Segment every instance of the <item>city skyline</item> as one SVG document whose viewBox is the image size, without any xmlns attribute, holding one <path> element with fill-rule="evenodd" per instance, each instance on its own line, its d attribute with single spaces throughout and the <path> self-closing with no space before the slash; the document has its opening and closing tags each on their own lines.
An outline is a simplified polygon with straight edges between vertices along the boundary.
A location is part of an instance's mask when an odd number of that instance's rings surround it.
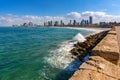
<svg viewBox="0 0 120 80">
<path fill-rule="evenodd" d="M 63 20 L 57 21 L 51 21 L 53 20 L 45 22 L 41 25 L 39 24 L 35 24 L 32 22 L 26 22 L 22 24 L 15 24 L 17 25 L 13 24 L 12 26 L 22 26 L 26 27 L 39 26 L 89 26 L 94 25 L 93 22 L 93 17 L 91 16 L 90 15 L 88 19 L 81 19 L 81 21 L 79 22 L 75 20 L 69 20 L 68 24 L 67 22 L 66 24 Z"/>
<path fill-rule="evenodd" d="M 52 20 L 47 22 L 44 22 L 44 26 L 88 26 L 93 25 L 93 17 L 91 16 L 90 15 L 88 19 L 81 19 L 81 21 L 79 22 L 75 20 L 69 20 L 69 22 L 65 24 L 64 21 L 60 20 L 62 21 L 55 21 L 53 22 Z"/>
<path fill-rule="evenodd" d="M 113 22 L 115 21 L 120 22 L 120 13 L 119 9 L 120 7 L 118 3 L 120 2 L 119 0 L 114 0 L 116 1 L 110 0 L 100 0 L 102 1 L 94 0 L 91 1 L 87 0 L 82 1 L 80 0 L 70 0 L 72 1 L 64 0 L 51 0 L 53 1 L 47 0 L 27 0 L 22 0 L 18 1 L 14 0 L 1 0 L 0 7 L 0 26 L 10 26 L 14 24 L 21 24 L 25 22 L 32 22 L 38 24 L 42 24 L 47 21 L 53 20 L 54 21 L 58 21 L 62 20 L 66 23 L 70 22 L 68 21 L 70 20 L 74 20 L 74 19 L 78 21 L 79 22 L 82 20 L 80 19 L 85 19 L 90 16 L 92 16 L 94 17 L 93 21 L 94 23 L 98 23 L 102 21 L 105 22 Z"/>
</svg>

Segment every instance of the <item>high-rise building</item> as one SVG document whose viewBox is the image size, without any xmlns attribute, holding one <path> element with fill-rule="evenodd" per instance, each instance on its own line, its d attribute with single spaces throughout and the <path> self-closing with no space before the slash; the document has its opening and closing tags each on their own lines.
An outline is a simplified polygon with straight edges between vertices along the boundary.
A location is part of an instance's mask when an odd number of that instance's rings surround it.
<svg viewBox="0 0 120 80">
<path fill-rule="evenodd" d="M 86 19 L 86 25 L 90 24 L 89 23 L 88 19 L 87 21 Z"/>
<path fill-rule="evenodd" d="M 89 24 L 93 24 L 93 19 L 91 15 L 89 18 Z"/>
<path fill-rule="evenodd" d="M 28 27 L 28 24 L 27 23 L 23 23 L 23 25 L 21 26 Z"/>
<path fill-rule="evenodd" d="M 53 22 L 52 21 L 48 21 L 48 26 L 53 26 Z"/>
<path fill-rule="evenodd" d="M 86 23 L 84 19 L 81 20 L 81 25 L 85 25 L 85 23 Z"/>
<path fill-rule="evenodd" d="M 76 24 L 76 20 L 74 20 L 73 23 L 74 27 Z"/>
<path fill-rule="evenodd" d="M 72 20 L 70 20 L 70 25 L 72 25 Z"/>
<path fill-rule="evenodd" d="M 28 26 L 33 27 L 34 25 L 31 21 L 30 23 L 29 21 Z"/>
<path fill-rule="evenodd" d="M 48 26 L 48 23 L 46 22 L 44 22 L 44 26 Z"/>
<path fill-rule="evenodd" d="M 62 20 L 60 22 L 61 27 L 62 25 L 63 27 L 63 23 L 64 24 Z"/>
<path fill-rule="evenodd" d="M 58 20 L 57 22 L 56 20 L 54 26 L 58 26 L 59 24 Z"/>
</svg>

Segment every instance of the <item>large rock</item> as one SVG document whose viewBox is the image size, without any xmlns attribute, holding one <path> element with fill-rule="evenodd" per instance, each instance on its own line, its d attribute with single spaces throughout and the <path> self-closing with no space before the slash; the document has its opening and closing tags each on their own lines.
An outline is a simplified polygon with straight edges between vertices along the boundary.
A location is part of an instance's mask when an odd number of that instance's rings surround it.
<svg viewBox="0 0 120 80">
<path fill-rule="evenodd" d="M 117 66 L 113 64 L 101 57 L 97 56 L 92 56 L 94 57 L 90 57 L 90 58 L 87 62 L 83 63 L 81 67 L 80 66 L 80 70 L 76 71 L 75 74 L 68 80 L 119 80 L 120 78 L 120 68 Z"/>
<path fill-rule="evenodd" d="M 114 29 L 110 31 L 104 39 L 102 39 L 102 41 L 94 48 L 90 58 L 89 59 L 89 60 L 81 65 L 79 70 L 75 72 L 73 76 L 69 79 L 72 80 L 120 80 L 120 67 L 119 65 L 120 61 L 119 57 L 120 59 L 120 55 L 118 43 L 116 32 Z"/>
<path fill-rule="evenodd" d="M 92 56 L 100 56 L 109 61 L 117 65 L 118 63 L 120 53 L 119 52 L 119 48 L 117 40 L 117 36 L 115 31 L 110 31 L 104 39 L 96 46 L 93 50 Z"/>
<path fill-rule="evenodd" d="M 91 35 L 85 38 L 87 39 L 83 42 L 76 42 L 78 43 L 74 45 L 75 48 L 71 50 L 71 53 L 76 56 L 78 56 L 81 61 L 83 61 L 83 58 L 88 54 L 90 53 L 88 52 L 92 52 L 91 51 L 99 42 L 105 35 L 103 34 L 107 34 L 108 31 L 105 31 L 101 32 L 97 34 Z M 82 38 L 79 33 L 75 38 L 75 39 L 79 37 Z"/>
</svg>

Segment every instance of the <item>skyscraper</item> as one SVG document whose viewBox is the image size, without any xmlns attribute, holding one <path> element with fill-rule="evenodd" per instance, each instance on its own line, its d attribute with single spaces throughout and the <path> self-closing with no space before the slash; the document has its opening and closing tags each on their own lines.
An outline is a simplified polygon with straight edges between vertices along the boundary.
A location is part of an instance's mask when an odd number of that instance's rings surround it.
<svg viewBox="0 0 120 80">
<path fill-rule="evenodd" d="M 63 21 L 61 19 L 60 24 L 62 27 L 63 25 Z"/>
<path fill-rule="evenodd" d="M 76 20 L 74 20 L 73 23 L 74 27 L 76 24 Z"/>
<path fill-rule="evenodd" d="M 69 25 L 72 25 L 72 21 L 71 19 Z"/>
<path fill-rule="evenodd" d="M 93 19 L 91 15 L 89 18 L 89 24 L 93 24 Z"/>
<path fill-rule="evenodd" d="M 59 24 L 58 20 L 57 22 L 56 20 L 54 26 L 58 26 Z"/>
</svg>

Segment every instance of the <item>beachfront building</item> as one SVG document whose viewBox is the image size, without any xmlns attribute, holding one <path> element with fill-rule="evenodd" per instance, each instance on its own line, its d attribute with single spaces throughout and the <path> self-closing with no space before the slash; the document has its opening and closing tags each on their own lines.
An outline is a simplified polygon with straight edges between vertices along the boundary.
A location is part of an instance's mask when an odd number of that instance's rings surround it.
<svg viewBox="0 0 120 80">
<path fill-rule="evenodd" d="M 76 26 L 77 23 L 76 20 L 73 20 L 73 26 Z"/>
<path fill-rule="evenodd" d="M 56 20 L 54 26 L 59 26 L 59 22 L 57 21 Z"/>
<path fill-rule="evenodd" d="M 64 22 L 61 20 L 60 22 L 60 26 L 64 26 Z"/>
<path fill-rule="evenodd" d="M 93 19 L 91 15 L 89 18 L 89 24 L 93 24 Z"/>
<path fill-rule="evenodd" d="M 71 19 L 67 25 L 70 26 L 74 25 L 72 23 L 72 21 Z"/>
<path fill-rule="evenodd" d="M 19 26 L 28 27 L 33 27 L 35 25 L 31 22 L 27 23 L 24 23 Z"/>
<path fill-rule="evenodd" d="M 29 22 L 28 25 L 29 27 L 33 27 L 35 25 L 31 22 Z"/>
<path fill-rule="evenodd" d="M 87 20 L 83 20 L 85 19 L 81 20 L 80 26 L 81 25 L 88 25 L 89 23 L 89 21 Z"/>
<path fill-rule="evenodd" d="M 63 21 L 61 20 L 62 21 L 58 21 L 52 22 L 54 21 L 49 21 L 46 23 L 45 21 L 44 26 L 88 26 L 93 24 L 93 19 L 91 15 L 89 18 L 90 19 L 82 19 L 81 22 L 77 22 L 76 20 L 71 20 L 68 22 L 69 23 L 65 25 Z"/>
<path fill-rule="evenodd" d="M 48 26 L 53 26 L 53 22 L 52 21 L 48 21 Z"/>
</svg>

